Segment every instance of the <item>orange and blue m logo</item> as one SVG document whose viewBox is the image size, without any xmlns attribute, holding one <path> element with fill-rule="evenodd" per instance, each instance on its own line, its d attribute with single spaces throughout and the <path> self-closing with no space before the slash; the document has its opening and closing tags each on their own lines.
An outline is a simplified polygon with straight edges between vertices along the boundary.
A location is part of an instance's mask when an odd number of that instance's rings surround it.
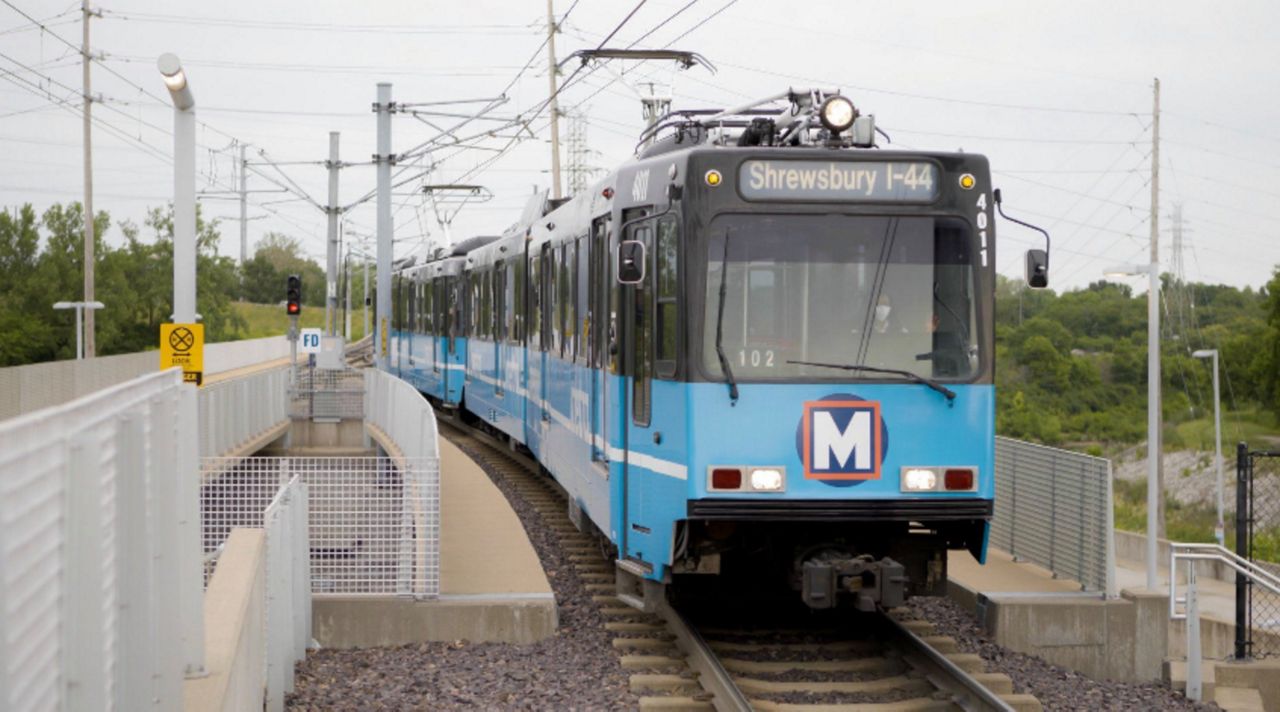
<svg viewBox="0 0 1280 712">
<path fill-rule="evenodd" d="M 871 401 L 813 401 L 805 403 L 803 419 L 803 462 L 806 479 L 843 480 L 868 480 L 880 478 L 882 454 L 880 403 Z"/>
</svg>

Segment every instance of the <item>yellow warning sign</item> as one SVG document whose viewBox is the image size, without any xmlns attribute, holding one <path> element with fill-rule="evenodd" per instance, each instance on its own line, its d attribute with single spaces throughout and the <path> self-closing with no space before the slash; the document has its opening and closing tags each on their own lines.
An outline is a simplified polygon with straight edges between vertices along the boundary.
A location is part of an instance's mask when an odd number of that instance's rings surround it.
<svg viewBox="0 0 1280 712">
<path fill-rule="evenodd" d="M 381 320 L 381 325 L 379 330 L 380 338 L 381 356 L 385 359 L 388 355 L 388 333 L 387 335 L 388 320 L 384 316 Z"/>
<path fill-rule="evenodd" d="M 198 387 L 203 382 L 203 357 L 204 337 L 203 324 L 161 324 L 160 335 L 160 369 L 165 370 L 176 366 L 182 368 L 184 382 L 195 383 Z"/>
</svg>

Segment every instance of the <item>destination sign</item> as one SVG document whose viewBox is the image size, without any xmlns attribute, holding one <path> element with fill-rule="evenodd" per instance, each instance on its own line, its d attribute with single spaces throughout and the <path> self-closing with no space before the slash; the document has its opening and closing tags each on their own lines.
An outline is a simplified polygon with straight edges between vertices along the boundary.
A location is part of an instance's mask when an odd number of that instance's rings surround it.
<svg viewBox="0 0 1280 712">
<path fill-rule="evenodd" d="M 739 173 L 739 191 L 745 200 L 880 202 L 901 202 L 928 203 L 937 199 L 939 182 L 937 166 L 926 162 L 849 162 L 810 160 L 748 160 L 742 164 Z"/>
</svg>

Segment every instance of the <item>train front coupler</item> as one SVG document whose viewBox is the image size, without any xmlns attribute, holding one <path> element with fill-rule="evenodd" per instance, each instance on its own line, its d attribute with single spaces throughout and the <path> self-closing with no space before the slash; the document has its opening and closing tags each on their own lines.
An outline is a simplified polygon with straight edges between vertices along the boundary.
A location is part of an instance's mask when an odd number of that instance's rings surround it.
<svg viewBox="0 0 1280 712">
<path fill-rule="evenodd" d="M 869 554 L 856 555 L 840 549 L 823 548 L 809 551 L 796 559 L 795 572 L 799 580 L 802 599 L 807 606 L 816 609 L 834 608 L 843 599 L 852 597 L 854 606 L 859 610 L 869 612 L 881 608 L 887 609 L 903 605 L 908 580 L 903 565 L 888 557 L 876 560 Z"/>
</svg>

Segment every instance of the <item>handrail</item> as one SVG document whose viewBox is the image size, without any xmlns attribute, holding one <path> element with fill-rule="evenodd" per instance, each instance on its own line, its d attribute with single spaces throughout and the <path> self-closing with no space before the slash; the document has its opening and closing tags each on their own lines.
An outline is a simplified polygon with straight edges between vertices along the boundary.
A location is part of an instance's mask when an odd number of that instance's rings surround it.
<svg viewBox="0 0 1280 712">
<path fill-rule="evenodd" d="M 1169 608 L 1171 620 L 1186 620 L 1186 613 L 1177 614 L 1177 604 L 1186 602 L 1186 598 L 1177 597 L 1177 583 L 1176 568 L 1179 561 L 1193 562 L 1198 561 L 1218 561 L 1228 566 L 1276 595 L 1280 595 L 1280 577 L 1268 571 L 1254 562 L 1239 556 L 1225 547 L 1214 543 L 1182 543 L 1170 542 Z"/>
</svg>

